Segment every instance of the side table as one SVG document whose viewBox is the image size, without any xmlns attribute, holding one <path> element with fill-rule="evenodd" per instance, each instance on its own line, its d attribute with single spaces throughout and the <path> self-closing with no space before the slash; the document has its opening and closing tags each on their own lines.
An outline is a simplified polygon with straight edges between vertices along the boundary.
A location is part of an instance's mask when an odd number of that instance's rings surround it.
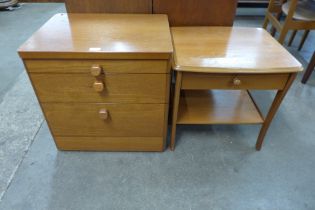
<svg viewBox="0 0 315 210">
<path fill-rule="evenodd" d="M 174 51 L 173 68 L 176 72 L 176 81 L 173 108 L 173 117 L 170 149 L 175 150 L 175 144 L 176 126 L 179 124 L 262 124 L 261 130 L 256 143 L 256 149 L 260 150 L 266 133 L 272 120 L 276 113 L 282 101 L 294 80 L 298 71 L 302 71 L 302 65 L 284 48 L 263 29 L 257 28 L 215 27 L 173 27 L 171 30 L 173 38 Z M 249 90 L 278 90 L 273 102 L 267 115 L 263 116 L 250 93 Z"/>
</svg>

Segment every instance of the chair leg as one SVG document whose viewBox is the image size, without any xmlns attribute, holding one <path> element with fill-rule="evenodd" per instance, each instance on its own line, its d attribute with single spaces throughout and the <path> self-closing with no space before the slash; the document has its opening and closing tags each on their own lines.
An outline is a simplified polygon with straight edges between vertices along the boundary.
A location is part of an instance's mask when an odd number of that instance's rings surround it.
<svg viewBox="0 0 315 210">
<path fill-rule="evenodd" d="M 292 28 L 293 24 L 293 17 L 297 4 L 298 0 L 291 0 L 289 10 L 286 16 L 285 20 L 283 24 L 283 26 L 280 32 L 280 35 L 278 39 L 279 43 L 282 44 L 284 43 L 285 39 L 289 29 Z"/>
<path fill-rule="evenodd" d="M 308 33 L 309 35 L 310 30 L 305 30 L 303 34 L 303 36 L 299 46 L 298 48 L 299 52 L 302 48 L 306 39 L 307 39 Z"/>
<path fill-rule="evenodd" d="M 271 36 L 275 37 L 276 33 L 276 28 L 272 26 L 270 32 Z"/>
<path fill-rule="evenodd" d="M 263 24 L 263 28 L 266 29 L 267 29 L 268 24 L 269 22 L 269 20 L 266 14 Z"/>
<path fill-rule="evenodd" d="M 272 26 L 271 29 L 271 35 L 274 37 L 276 33 L 276 28 Z M 280 23 L 280 20 L 282 16 L 282 12 L 280 12 L 276 14 L 276 18 Z"/>
<path fill-rule="evenodd" d="M 284 42 L 287 34 L 288 32 L 288 28 L 284 26 L 281 31 L 278 39 L 278 42 L 283 45 Z"/>
<path fill-rule="evenodd" d="M 291 35 L 288 45 L 289 46 L 291 46 L 293 42 L 297 32 L 297 30 L 294 30 Z"/>
<path fill-rule="evenodd" d="M 306 83 L 311 75 L 315 67 L 315 52 L 314 52 L 309 64 L 303 76 L 302 81 L 303 84 L 307 84 Z"/>
</svg>

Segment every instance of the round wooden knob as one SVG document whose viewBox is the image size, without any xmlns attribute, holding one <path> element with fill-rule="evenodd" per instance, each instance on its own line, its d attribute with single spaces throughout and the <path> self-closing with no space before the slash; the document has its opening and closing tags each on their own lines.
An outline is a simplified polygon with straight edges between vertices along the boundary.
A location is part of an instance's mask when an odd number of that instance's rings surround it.
<svg viewBox="0 0 315 210">
<path fill-rule="evenodd" d="M 96 77 L 100 75 L 102 72 L 102 67 L 100 65 L 96 64 L 94 64 L 91 68 L 91 75 Z"/>
<path fill-rule="evenodd" d="M 99 111 L 99 115 L 100 119 L 104 120 L 108 119 L 108 115 L 109 117 L 108 112 L 106 109 L 102 109 Z"/>
<path fill-rule="evenodd" d="M 93 85 L 94 90 L 97 92 L 102 92 L 104 90 L 104 86 L 103 82 L 97 81 L 95 81 Z"/>
<path fill-rule="evenodd" d="M 241 85 L 241 80 L 237 78 L 234 78 L 233 80 L 233 84 L 239 86 L 237 85 Z"/>
</svg>

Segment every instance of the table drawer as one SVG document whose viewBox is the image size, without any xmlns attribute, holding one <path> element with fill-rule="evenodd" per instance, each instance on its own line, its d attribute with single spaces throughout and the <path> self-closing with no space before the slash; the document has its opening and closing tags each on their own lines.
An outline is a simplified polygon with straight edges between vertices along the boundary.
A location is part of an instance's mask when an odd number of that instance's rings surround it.
<svg viewBox="0 0 315 210">
<path fill-rule="evenodd" d="M 40 102 L 101 102 L 105 103 L 109 102 L 130 103 L 168 103 L 169 97 L 169 92 L 170 74 L 107 74 L 97 78 L 101 84 L 103 90 L 96 91 L 94 85 L 97 79 L 88 74 L 57 74 L 31 73 L 30 76 Z"/>
<path fill-rule="evenodd" d="M 167 107 L 165 104 L 110 104 L 74 103 L 42 103 L 42 107 L 44 111 L 47 120 L 54 136 L 95 136 L 118 137 L 163 137 L 164 133 L 165 112 Z"/>
<path fill-rule="evenodd" d="M 24 62 L 27 69 L 29 73 L 73 73 L 90 73 L 91 67 L 94 65 L 99 65 L 102 69 L 105 74 L 108 73 L 170 73 L 170 68 L 168 60 L 25 60 Z"/>
<path fill-rule="evenodd" d="M 182 85 L 182 89 L 259 89 L 263 90 L 270 89 L 279 89 L 279 90 L 283 89 L 288 79 L 289 74 L 216 74 L 194 73 L 187 73 L 183 72 Z"/>
</svg>

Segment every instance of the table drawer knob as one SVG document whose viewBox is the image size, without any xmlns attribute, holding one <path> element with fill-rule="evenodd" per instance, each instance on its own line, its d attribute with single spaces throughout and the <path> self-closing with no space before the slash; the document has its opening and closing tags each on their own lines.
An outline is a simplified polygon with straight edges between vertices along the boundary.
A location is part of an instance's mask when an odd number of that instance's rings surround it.
<svg viewBox="0 0 315 210">
<path fill-rule="evenodd" d="M 109 115 L 107 110 L 106 109 L 102 109 L 99 111 L 99 115 L 100 119 L 105 120 L 107 120 Z"/>
<path fill-rule="evenodd" d="M 240 79 L 236 78 L 233 79 L 233 84 L 238 86 L 242 84 L 240 83 L 242 83 Z"/>
<path fill-rule="evenodd" d="M 93 85 L 94 90 L 97 92 L 102 92 L 104 89 L 104 83 L 99 81 L 95 81 Z"/>
<path fill-rule="evenodd" d="M 102 71 L 102 67 L 100 65 L 96 64 L 92 66 L 91 69 L 91 75 L 95 77 L 99 76 L 100 74 L 101 76 Z"/>
</svg>

